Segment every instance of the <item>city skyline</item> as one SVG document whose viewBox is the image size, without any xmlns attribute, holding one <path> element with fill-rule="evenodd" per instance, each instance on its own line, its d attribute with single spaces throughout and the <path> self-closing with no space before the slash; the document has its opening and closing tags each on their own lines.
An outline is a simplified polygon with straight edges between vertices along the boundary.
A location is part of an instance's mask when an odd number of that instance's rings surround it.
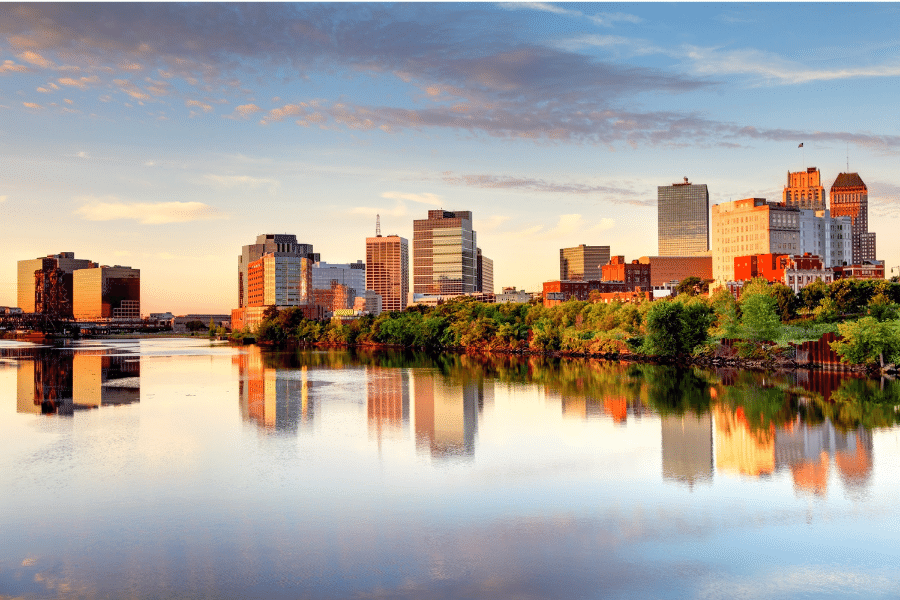
<svg viewBox="0 0 900 600">
<path fill-rule="evenodd" d="M 607 13 L 601 5 L 540 4 L 446 5 L 7 5 L 0 18 L 0 110 L 4 172 L 0 189 L 0 215 L 6 232 L 0 256 L 0 305 L 16 306 L 16 261 L 63 251 L 141 268 L 142 312 L 223 312 L 237 305 L 233 252 L 259 233 L 284 231 L 315 247 L 325 262 L 348 263 L 360 259 L 380 213 L 383 232 L 413 240 L 413 221 L 428 209 L 471 209 L 479 246 L 494 262 L 494 284 L 535 290 L 558 273 L 558 249 L 582 244 L 607 246 L 630 259 L 655 254 L 656 190 L 685 176 L 708 185 L 711 205 L 755 196 L 777 202 L 783 194 L 784 174 L 818 167 L 826 189 L 841 172 L 858 173 L 868 186 L 869 231 L 880 234 L 876 257 L 897 265 L 900 243 L 886 234 L 897 226 L 900 185 L 894 171 L 900 140 L 888 123 L 900 67 L 893 27 L 896 5 L 632 4 Z"/>
</svg>

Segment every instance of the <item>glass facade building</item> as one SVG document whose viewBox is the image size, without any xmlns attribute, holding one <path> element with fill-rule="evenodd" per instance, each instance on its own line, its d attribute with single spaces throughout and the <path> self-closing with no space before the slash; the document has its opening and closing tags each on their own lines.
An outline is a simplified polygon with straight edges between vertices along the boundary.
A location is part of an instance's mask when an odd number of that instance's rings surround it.
<svg viewBox="0 0 900 600">
<path fill-rule="evenodd" d="M 249 265 L 267 255 L 271 255 L 274 259 L 268 266 L 271 285 L 275 286 L 273 297 L 277 305 L 295 306 L 306 301 L 307 294 L 303 290 L 310 287 L 310 281 L 303 279 L 308 270 L 301 259 L 306 259 L 312 262 L 319 262 L 319 254 L 313 252 L 313 245 L 298 243 L 296 236 L 289 234 L 263 234 L 258 236 L 255 244 L 242 246 L 242 253 L 238 258 L 238 284 L 239 308 L 250 306 L 249 301 Z"/>
<path fill-rule="evenodd" d="M 366 278 L 365 289 L 373 291 L 381 297 L 382 310 L 390 312 L 401 311 L 407 306 L 409 285 L 409 272 L 408 241 L 404 238 L 395 235 L 370 237 L 366 239 Z"/>
<path fill-rule="evenodd" d="M 73 311 L 75 319 L 82 320 L 109 319 L 140 319 L 140 270 L 119 266 L 109 267 L 108 266 L 76 270 L 73 275 L 74 298 L 73 303 Z"/>
<path fill-rule="evenodd" d="M 355 263 L 339 264 L 323 262 L 316 262 L 312 267 L 312 289 L 317 290 L 330 290 L 333 281 L 354 289 L 359 293 L 364 292 L 366 277 L 365 264 L 361 259 Z"/>
<path fill-rule="evenodd" d="M 472 216 L 470 211 L 455 211 L 433 210 L 428 212 L 428 219 L 414 220 L 413 253 L 413 292 L 417 294 L 427 294 L 444 295 L 477 292 L 478 281 L 476 247 L 476 234 L 472 229 Z"/>
<path fill-rule="evenodd" d="M 18 305 L 25 313 L 46 312 L 35 304 L 42 298 L 47 299 L 53 292 L 64 305 L 63 316 L 71 316 L 71 306 L 74 291 L 72 287 L 72 274 L 75 270 L 88 268 L 97 265 L 88 259 L 76 259 L 73 252 L 62 252 L 58 254 L 35 259 L 17 261 L 17 301 Z M 51 290 L 51 281 L 59 279 L 56 290 Z"/>
<path fill-rule="evenodd" d="M 601 280 L 601 268 L 608 263 L 611 255 L 609 246 L 589 246 L 582 244 L 576 247 L 560 249 L 560 280 L 564 281 L 577 280 Z"/>
<path fill-rule="evenodd" d="M 710 248 L 709 241 L 709 196 L 706 184 L 692 184 L 684 177 L 684 183 L 677 183 L 670 186 L 658 186 L 658 256 L 689 256 L 708 252 Z"/>
</svg>

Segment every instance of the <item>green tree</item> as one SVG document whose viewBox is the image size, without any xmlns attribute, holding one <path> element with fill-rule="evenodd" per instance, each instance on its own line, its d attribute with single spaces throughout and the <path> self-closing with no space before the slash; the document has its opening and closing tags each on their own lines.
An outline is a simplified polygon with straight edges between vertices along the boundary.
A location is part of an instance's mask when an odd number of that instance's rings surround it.
<svg viewBox="0 0 900 600">
<path fill-rule="evenodd" d="M 646 334 L 643 345 L 644 352 L 652 356 L 673 357 L 683 351 L 682 336 L 684 326 L 682 320 L 684 308 L 680 303 L 663 300 L 659 300 L 653 303 L 647 312 L 644 323 Z"/>
<path fill-rule="evenodd" d="M 710 304 L 714 312 L 715 323 L 720 333 L 723 337 L 732 339 L 740 336 L 740 321 L 739 317 L 738 304 L 733 295 L 725 287 L 720 287 L 713 294 L 710 300 Z"/>
<path fill-rule="evenodd" d="M 185 323 L 185 328 L 192 332 L 200 331 L 207 327 L 202 321 L 198 320 L 193 320 Z"/>
<path fill-rule="evenodd" d="M 743 300 L 741 304 L 742 314 L 741 322 L 745 333 L 749 339 L 757 341 L 772 341 L 780 331 L 780 320 L 776 312 L 778 302 L 768 294 L 756 293 Z"/>
<path fill-rule="evenodd" d="M 799 297 L 799 301 L 802 306 L 811 311 L 815 310 L 824 298 L 828 296 L 829 288 L 822 280 L 818 279 L 800 290 Z"/>
<path fill-rule="evenodd" d="M 867 316 L 853 322 L 848 322 L 838 325 L 839 331 L 843 339 L 830 343 L 831 347 L 841 358 L 843 362 L 854 364 L 883 364 L 886 360 L 895 363 L 900 362 L 900 333 L 897 328 L 897 322 L 880 322 L 873 317 Z"/>
<path fill-rule="evenodd" d="M 696 295 L 701 292 L 700 285 L 701 287 L 702 282 L 701 278 L 694 276 L 689 276 L 682 280 L 675 288 L 676 295 L 685 294 L 692 296 Z"/>
</svg>

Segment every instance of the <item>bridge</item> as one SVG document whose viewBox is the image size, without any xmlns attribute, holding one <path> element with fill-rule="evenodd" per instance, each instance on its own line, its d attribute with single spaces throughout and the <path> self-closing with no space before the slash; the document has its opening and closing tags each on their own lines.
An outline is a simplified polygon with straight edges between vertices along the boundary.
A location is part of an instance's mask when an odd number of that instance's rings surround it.
<svg viewBox="0 0 900 600">
<path fill-rule="evenodd" d="M 74 337 L 123 333 L 143 332 L 152 333 L 170 329 L 167 323 L 146 319 L 126 319 L 120 318 L 89 320 L 78 320 L 41 313 L 20 313 L 18 314 L 0 314 L 0 333 L 7 332 L 22 332 L 41 333 L 48 337 Z"/>
</svg>

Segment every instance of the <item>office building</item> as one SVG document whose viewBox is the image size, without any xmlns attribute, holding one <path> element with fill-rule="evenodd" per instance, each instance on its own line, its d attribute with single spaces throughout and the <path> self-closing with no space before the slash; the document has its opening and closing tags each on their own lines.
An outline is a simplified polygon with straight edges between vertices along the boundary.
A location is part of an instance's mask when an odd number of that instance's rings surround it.
<svg viewBox="0 0 900 600">
<path fill-rule="evenodd" d="M 477 252 L 477 274 L 476 291 L 481 293 L 494 294 L 493 261 L 482 254 L 482 250 L 478 247 Z"/>
<path fill-rule="evenodd" d="M 406 307 L 409 284 L 409 272 L 408 241 L 404 238 L 395 235 L 379 236 L 366 238 L 366 282 L 365 289 L 373 291 L 381 297 L 381 310 L 390 312 L 401 311 Z"/>
<path fill-rule="evenodd" d="M 417 294 L 428 294 L 441 295 L 469 293 L 478 291 L 476 245 L 476 233 L 472 229 L 472 215 L 470 211 L 456 211 L 432 210 L 428 213 L 428 219 L 414 220 L 413 249 L 413 292 Z"/>
<path fill-rule="evenodd" d="M 786 206 L 805 210 L 822 211 L 826 210 L 826 198 L 824 188 L 821 184 L 821 173 L 816 167 L 809 167 L 804 171 L 787 173 L 787 184 L 784 188 L 782 202 Z"/>
<path fill-rule="evenodd" d="M 817 210 L 801 209 L 799 218 L 800 254 L 809 254 L 819 256 L 825 268 L 850 264 L 852 260 L 852 226 L 850 217 L 832 217 L 829 210 Z"/>
<path fill-rule="evenodd" d="M 868 232 L 868 201 L 867 186 L 857 173 L 840 173 L 831 187 L 831 213 L 833 217 L 850 216 L 852 231 L 852 259 L 847 264 L 862 264 L 866 261 L 872 261 L 876 260 L 875 232 Z"/>
<path fill-rule="evenodd" d="M 359 313 L 367 314 L 377 316 L 381 314 L 382 310 L 382 299 L 380 295 L 370 289 L 363 292 L 357 292 L 359 294 L 355 299 L 353 309 Z"/>
<path fill-rule="evenodd" d="M 734 279 L 734 261 L 736 257 L 754 254 L 798 254 L 800 243 L 799 227 L 800 211 L 794 207 L 788 207 L 780 203 L 768 203 L 764 198 L 749 198 L 730 202 L 724 202 L 713 206 L 711 211 L 713 276 L 717 284 L 722 285 Z"/>
<path fill-rule="evenodd" d="M 686 176 L 683 183 L 676 183 L 669 186 L 658 186 L 658 255 L 663 256 L 688 256 L 708 252 L 710 248 L 709 241 L 710 222 L 709 217 L 709 195 L 706 184 L 691 184 Z"/>
<path fill-rule="evenodd" d="M 600 280 L 602 266 L 608 263 L 611 255 L 609 246 L 589 246 L 582 244 L 576 247 L 560 249 L 560 280 L 566 281 L 583 280 Z"/>
<path fill-rule="evenodd" d="M 63 252 L 35 259 L 17 261 L 17 297 L 18 307 L 26 313 L 48 313 L 55 312 L 64 317 L 71 317 L 73 296 L 72 275 L 75 270 L 96 267 L 96 263 L 86 259 L 76 259 L 73 252 Z"/>
<path fill-rule="evenodd" d="M 496 303 L 529 303 L 531 299 L 531 294 L 523 290 L 517 290 L 515 286 L 511 287 L 503 287 L 501 293 L 496 295 Z"/>
<path fill-rule="evenodd" d="M 73 317 L 78 320 L 119 319 L 140 319 L 140 270 L 117 265 L 79 269 L 73 272 Z"/>
<path fill-rule="evenodd" d="M 337 263 L 317 262 L 312 265 L 312 290 L 330 290 L 333 282 L 355 289 L 360 294 L 365 288 L 365 264 L 362 260 L 358 260 L 354 263 Z"/>
<path fill-rule="evenodd" d="M 271 303 L 281 306 L 293 306 L 301 304 L 304 300 L 301 296 L 301 257 L 319 263 L 319 254 L 313 252 L 312 244 L 299 244 L 295 235 L 283 234 L 262 234 L 257 236 L 256 243 L 243 246 L 242 253 L 238 258 L 238 308 L 249 306 L 248 291 L 248 271 L 250 263 L 259 260 L 266 255 L 271 255 L 274 260 L 269 263 L 269 269 L 275 269 L 272 273 L 275 278 L 271 283 L 274 287 L 274 296 Z M 308 279 L 304 283 L 308 288 L 310 284 Z"/>
</svg>

